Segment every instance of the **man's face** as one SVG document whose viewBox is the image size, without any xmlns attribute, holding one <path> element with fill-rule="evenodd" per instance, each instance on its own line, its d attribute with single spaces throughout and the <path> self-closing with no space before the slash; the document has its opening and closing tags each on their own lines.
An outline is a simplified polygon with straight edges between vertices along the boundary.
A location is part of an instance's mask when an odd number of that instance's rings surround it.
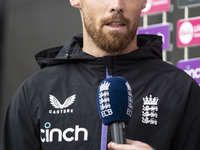
<svg viewBox="0 0 200 150">
<path fill-rule="evenodd" d="M 80 5 L 81 15 L 82 13 L 83 27 L 84 29 L 94 42 L 97 46 L 106 52 L 111 53 L 119 52 L 122 51 L 127 48 L 130 43 L 134 40 L 138 26 L 140 18 L 140 12 L 143 7 L 142 2 L 142 1 L 146 1 L 144 0 L 81 0 Z"/>
</svg>

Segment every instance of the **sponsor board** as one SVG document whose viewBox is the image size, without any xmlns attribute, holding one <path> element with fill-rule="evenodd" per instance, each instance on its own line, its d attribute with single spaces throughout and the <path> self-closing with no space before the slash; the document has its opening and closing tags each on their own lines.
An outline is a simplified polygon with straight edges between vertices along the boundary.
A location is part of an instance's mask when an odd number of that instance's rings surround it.
<svg viewBox="0 0 200 150">
<path fill-rule="evenodd" d="M 147 0 L 147 2 L 146 7 L 142 10 L 141 15 L 149 14 L 158 13 L 166 11 L 168 11 L 170 7 L 170 0 Z"/>
<path fill-rule="evenodd" d="M 185 60 L 181 60 L 177 63 L 177 67 L 183 70 L 193 78 L 194 78 L 199 85 L 200 85 L 200 58 L 194 58 L 196 59 Z"/>
<path fill-rule="evenodd" d="M 140 27 L 138 28 L 138 32 L 136 33 L 141 34 L 153 34 L 157 35 L 162 36 L 163 44 L 163 50 L 167 50 L 169 49 L 170 41 L 170 25 L 168 24 L 158 24 L 160 25 L 155 25 L 149 26 L 145 28 L 144 27 Z"/>
<path fill-rule="evenodd" d="M 200 5 L 200 1 L 198 0 L 179 0 L 178 2 L 178 6 L 182 7 L 185 6 L 193 6 L 191 7 L 199 6 Z"/>
<path fill-rule="evenodd" d="M 200 45 L 200 17 L 196 17 L 194 18 L 193 18 L 186 20 L 183 19 L 178 21 L 177 26 L 177 46 L 180 47 L 189 46 Z"/>
</svg>

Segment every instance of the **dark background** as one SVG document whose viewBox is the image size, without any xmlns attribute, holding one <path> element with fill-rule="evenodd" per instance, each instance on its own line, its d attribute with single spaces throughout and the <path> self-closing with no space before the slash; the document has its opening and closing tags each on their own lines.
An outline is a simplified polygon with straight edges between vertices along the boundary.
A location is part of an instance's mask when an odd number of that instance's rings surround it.
<svg viewBox="0 0 200 150">
<path fill-rule="evenodd" d="M 24 79 L 40 69 L 34 59 L 34 55 L 41 50 L 62 45 L 63 45 L 68 41 L 70 37 L 76 34 L 81 33 L 82 29 L 81 24 L 80 15 L 78 10 L 70 6 L 69 1 L 63 0 L 55 1 L 57 0 L 8 0 L 4 1 L 0 0 L 0 70 L 1 68 L 0 77 L 0 130 L 2 127 L 3 116 L 5 115 L 5 111 L 12 96 Z M 169 61 L 176 65 L 177 61 L 184 58 L 184 53 L 183 48 L 177 48 L 176 43 L 176 24 L 178 20 L 184 18 L 184 9 L 178 8 L 176 0 L 171 0 L 171 10 L 167 14 L 167 21 L 173 23 L 173 30 L 171 33 L 171 43 L 173 44 L 172 51 L 167 52 L 167 61 Z M 163 22 L 162 21 L 162 14 L 158 14 L 156 15 L 152 15 L 148 17 L 149 25 Z M 189 58 L 200 57 L 200 46 L 189 48 Z M 200 15 L 200 7 L 189 8 L 190 13 L 189 17 L 195 17 Z M 140 24 L 142 26 L 142 20 Z"/>
</svg>

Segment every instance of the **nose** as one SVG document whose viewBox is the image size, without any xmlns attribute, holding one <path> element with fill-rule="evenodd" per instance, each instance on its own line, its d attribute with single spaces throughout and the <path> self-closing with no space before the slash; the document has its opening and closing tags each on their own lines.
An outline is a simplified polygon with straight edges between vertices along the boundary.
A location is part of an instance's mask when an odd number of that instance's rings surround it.
<svg viewBox="0 0 200 150">
<path fill-rule="evenodd" d="M 125 8 L 124 1 L 125 0 L 110 0 L 111 4 L 110 5 L 110 12 L 112 12 L 123 13 L 124 11 L 124 6 Z"/>
</svg>

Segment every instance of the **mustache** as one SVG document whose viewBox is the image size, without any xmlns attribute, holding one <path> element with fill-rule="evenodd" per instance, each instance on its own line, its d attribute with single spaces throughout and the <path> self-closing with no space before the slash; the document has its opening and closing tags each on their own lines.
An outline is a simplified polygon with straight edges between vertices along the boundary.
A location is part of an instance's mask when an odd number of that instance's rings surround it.
<svg viewBox="0 0 200 150">
<path fill-rule="evenodd" d="M 120 13 L 116 13 L 111 16 L 103 19 L 102 18 L 101 22 L 100 22 L 102 27 L 107 24 L 114 21 L 119 21 L 125 23 L 123 24 L 129 25 L 130 22 L 129 19 L 128 19 L 121 14 Z"/>
</svg>

